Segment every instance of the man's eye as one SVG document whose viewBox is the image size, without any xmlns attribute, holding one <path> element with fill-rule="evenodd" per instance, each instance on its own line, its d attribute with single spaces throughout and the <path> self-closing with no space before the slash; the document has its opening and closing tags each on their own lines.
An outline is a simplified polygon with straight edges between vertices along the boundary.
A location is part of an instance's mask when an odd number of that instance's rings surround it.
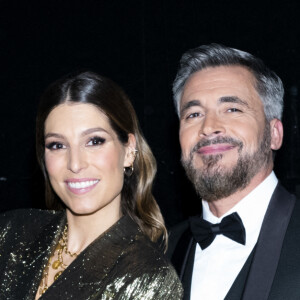
<svg viewBox="0 0 300 300">
<path fill-rule="evenodd" d="M 105 139 L 100 137 L 94 137 L 90 139 L 87 144 L 89 146 L 94 146 L 103 144 L 105 141 Z"/>
<path fill-rule="evenodd" d="M 226 111 L 231 112 L 240 112 L 242 111 L 236 108 L 231 108 Z"/>
<path fill-rule="evenodd" d="M 50 150 L 57 150 L 64 149 L 67 147 L 61 143 L 57 142 L 52 142 L 50 143 L 45 145 L 46 148 Z"/>
<path fill-rule="evenodd" d="M 196 118 L 202 115 L 199 113 L 193 113 L 188 115 L 187 114 L 187 119 Z"/>
</svg>

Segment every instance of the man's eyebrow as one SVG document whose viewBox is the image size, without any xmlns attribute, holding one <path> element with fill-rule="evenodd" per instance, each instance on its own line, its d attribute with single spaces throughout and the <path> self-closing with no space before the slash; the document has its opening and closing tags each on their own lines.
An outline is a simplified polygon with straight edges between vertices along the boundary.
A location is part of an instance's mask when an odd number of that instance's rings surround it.
<svg viewBox="0 0 300 300">
<path fill-rule="evenodd" d="M 221 103 L 235 103 L 245 106 L 249 107 L 249 106 L 247 102 L 243 100 L 238 97 L 234 96 L 226 96 L 219 98 L 218 102 Z"/>
<path fill-rule="evenodd" d="M 202 107 L 202 106 L 199 100 L 192 100 L 190 101 L 189 101 L 183 105 L 180 111 L 180 116 L 182 116 L 185 112 L 187 110 L 191 107 L 196 106 Z"/>
</svg>

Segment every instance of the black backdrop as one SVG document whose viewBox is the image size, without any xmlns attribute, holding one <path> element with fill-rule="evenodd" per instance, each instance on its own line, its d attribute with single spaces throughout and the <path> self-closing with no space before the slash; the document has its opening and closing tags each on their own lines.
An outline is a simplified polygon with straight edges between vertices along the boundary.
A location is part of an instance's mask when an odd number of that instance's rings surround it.
<svg viewBox="0 0 300 300">
<path fill-rule="evenodd" d="M 43 180 L 35 160 L 34 146 L 35 116 L 39 96 L 49 83 L 66 73 L 79 69 L 90 69 L 113 79 L 127 91 L 136 109 L 144 133 L 157 159 L 158 173 L 155 183 L 154 193 L 169 226 L 198 211 L 200 204 L 179 163 L 178 122 L 172 103 L 171 85 L 182 53 L 188 49 L 203 44 L 215 42 L 248 51 L 262 58 L 283 79 L 286 90 L 284 119 L 285 129 L 284 147 L 277 154 L 275 171 L 280 180 L 292 191 L 299 194 L 300 186 L 300 165 L 299 154 L 300 148 L 299 115 L 299 69 L 300 65 L 299 42 L 299 0 L 273 1 L 253 1 L 151 0 L 145 0 L 51 1 L 2 1 L 0 3 L 0 44 L 1 61 L 0 84 L 1 91 L 0 128 L 0 211 L 23 207 L 43 207 Z"/>
</svg>

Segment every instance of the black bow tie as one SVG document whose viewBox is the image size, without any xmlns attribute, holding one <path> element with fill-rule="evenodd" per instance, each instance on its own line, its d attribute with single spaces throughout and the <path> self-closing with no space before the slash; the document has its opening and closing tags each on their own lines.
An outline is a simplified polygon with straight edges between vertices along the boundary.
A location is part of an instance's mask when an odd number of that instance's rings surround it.
<svg viewBox="0 0 300 300">
<path fill-rule="evenodd" d="M 222 234 L 227 237 L 241 244 L 245 245 L 245 229 L 241 219 L 237 213 L 233 213 L 223 218 L 221 222 L 217 224 L 213 224 L 209 222 L 198 216 L 194 217 L 190 217 L 189 221 L 191 230 L 193 235 L 195 239 L 199 244 L 202 250 L 206 248 L 212 243 L 215 238 L 217 234 Z"/>
</svg>

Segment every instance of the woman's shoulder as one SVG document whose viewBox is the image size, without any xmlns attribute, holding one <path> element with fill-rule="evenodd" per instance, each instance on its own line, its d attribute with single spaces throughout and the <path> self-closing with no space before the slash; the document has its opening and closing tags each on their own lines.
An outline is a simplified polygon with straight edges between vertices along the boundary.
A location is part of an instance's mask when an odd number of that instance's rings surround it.
<svg viewBox="0 0 300 300">
<path fill-rule="evenodd" d="M 37 214 L 52 215 L 58 213 L 58 211 L 52 210 L 43 209 L 31 208 L 20 208 L 18 209 L 9 210 L 2 212 L 1 211 L 1 215 L 7 216 L 12 215 L 20 215 Z"/>
<path fill-rule="evenodd" d="M 22 208 L 18 209 L 10 210 L 3 212 L 1 212 L 0 216 L 2 217 L 0 218 L 5 218 L 9 219 L 14 218 L 18 219 L 19 218 L 23 219 L 25 218 L 32 217 L 39 218 L 50 217 L 50 218 L 62 212 L 62 211 L 47 210 L 31 208 Z"/>
<path fill-rule="evenodd" d="M 60 211 L 57 211 L 37 209 L 15 209 L 17 210 L 12 210 L 4 212 L 0 214 L 0 228 L 10 223 L 15 228 L 18 226 L 26 226 L 27 223 L 30 227 L 42 226 L 42 225 L 47 223 L 57 216 L 62 214 L 64 212 Z"/>
<path fill-rule="evenodd" d="M 137 292 L 138 290 L 139 295 L 145 295 L 145 300 L 150 292 L 154 297 L 150 299 L 165 300 L 170 299 L 175 300 L 182 299 L 182 286 L 175 270 L 166 256 L 163 251 L 163 247 L 158 243 L 154 243 L 146 236 L 141 233 L 134 243 L 132 243 L 130 248 L 126 254 L 126 272 L 132 274 L 133 283 L 138 285 Z M 142 297 L 136 299 L 144 299 Z"/>
<path fill-rule="evenodd" d="M 162 272 L 173 272 L 173 268 L 169 260 L 164 253 L 163 245 L 159 242 L 155 243 L 153 242 L 146 236 L 141 232 L 136 238 L 135 242 L 131 244 L 131 247 L 129 247 L 128 258 L 135 260 L 144 271 L 152 271 L 156 272 L 159 270 Z"/>
</svg>

